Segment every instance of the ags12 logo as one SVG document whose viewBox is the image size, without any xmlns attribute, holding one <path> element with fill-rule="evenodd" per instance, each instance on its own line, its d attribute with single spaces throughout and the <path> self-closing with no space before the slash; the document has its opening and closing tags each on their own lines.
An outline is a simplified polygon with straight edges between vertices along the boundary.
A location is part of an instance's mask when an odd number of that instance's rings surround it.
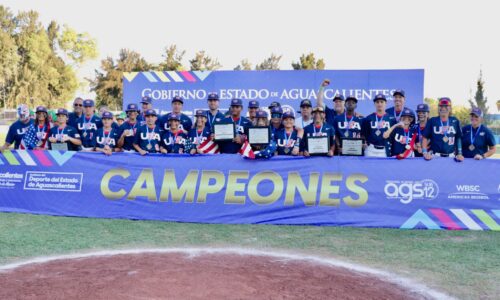
<svg viewBox="0 0 500 300">
<path fill-rule="evenodd" d="M 408 204 L 415 200 L 432 200 L 436 198 L 439 193 L 439 188 L 436 182 L 430 179 L 425 179 L 420 181 L 404 180 L 396 180 L 386 181 L 386 184 L 384 188 L 384 192 L 388 199 L 395 199 L 399 200 L 402 204 Z"/>
</svg>

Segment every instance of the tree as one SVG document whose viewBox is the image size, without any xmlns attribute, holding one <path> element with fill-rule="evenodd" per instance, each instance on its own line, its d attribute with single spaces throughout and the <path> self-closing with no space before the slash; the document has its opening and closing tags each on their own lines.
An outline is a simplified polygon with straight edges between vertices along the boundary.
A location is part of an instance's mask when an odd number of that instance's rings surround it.
<svg viewBox="0 0 500 300">
<path fill-rule="evenodd" d="M 242 60 L 241 60 L 240 64 L 233 69 L 235 70 L 252 70 L 252 64 L 247 60 L 249 59 L 244 59 Z"/>
<path fill-rule="evenodd" d="M 207 55 L 205 51 L 201 50 L 196 53 L 194 59 L 190 60 L 191 70 L 194 71 L 217 70 L 223 66 L 218 62 L 218 60 Z"/>
<path fill-rule="evenodd" d="M 484 83 L 485 83 L 482 77 L 482 70 L 480 70 L 480 73 L 476 83 L 476 92 L 474 97 L 474 101 L 471 99 L 469 99 L 469 103 L 471 107 L 472 108 L 477 107 L 481 109 L 483 113 L 484 116 L 486 117 L 488 114 L 489 107 L 487 105 L 487 97 L 484 96 Z"/>
<path fill-rule="evenodd" d="M 161 55 L 166 59 L 164 61 L 159 64 L 159 69 L 162 71 L 176 71 L 183 70 L 184 68 L 182 64 L 182 60 L 186 52 L 185 50 L 182 51 L 178 50 L 176 45 L 175 44 L 165 48 L 165 54 Z"/>
<path fill-rule="evenodd" d="M 273 52 L 270 57 L 266 58 L 263 62 L 257 65 L 255 69 L 258 70 L 279 70 L 279 63 L 282 57 L 282 55 L 275 55 Z"/>
<path fill-rule="evenodd" d="M 302 54 L 300 58 L 299 57 L 299 62 L 292 62 L 292 66 L 294 70 L 322 70 L 325 68 L 325 64 L 323 59 L 318 59 L 317 61 L 313 53 L 308 53 L 310 54 Z"/>
<path fill-rule="evenodd" d="M 66 25 L 65 25 L 58 41 L 60 49 L 64 52 L 71 61 L 76 64 L 79 65 L 88 60 L 89 59 L 95 59 L 97 56 L 97 52 L 96 41 L 90 37 L 88 33 L 78 33 L 74 30 Z"/>
<path fill-rule="evenodd" d="M 152 65 L 145 60 L 139 53 L 128 49 L 121 49 L 116 63 L 113 58 L 109 57 L 101 61 L 101 67 L 102 71 L 95 70 L 96 77 L 91 82 L 91 89 L 97 93 L 96 101 L 98 106 L 105 105 L 115 110 L 120 110 L 123 103 L 123 72 L 135 72 L 148 71 L 152 69 Z"/>
<path fill-rule="evenodd" d="M 467 107 L 460 105 L 456 105 L 452 107 L 452 115 L 457 118 L 462 126 L 470 123 L 470 109 L 467 108 Z"/>
<path fill-rule="evenodd" d="M 425 98 L 424 101 L 426 103 L 429 105 L 429 111 L 430 109 L 429 116 L 432 117 L 437 116 L 438 114 L 438 102 L 436 99 L 430 98 Z"/>
</svg>

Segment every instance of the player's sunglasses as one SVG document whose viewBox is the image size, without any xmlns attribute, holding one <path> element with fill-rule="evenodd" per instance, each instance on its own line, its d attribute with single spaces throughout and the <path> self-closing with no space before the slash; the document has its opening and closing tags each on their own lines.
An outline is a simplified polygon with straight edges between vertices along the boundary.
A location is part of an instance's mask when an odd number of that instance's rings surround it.
<svg viewBox="0 0 500 300">
<path fill-rule="evenodd" d="M 81 107 L 84 105 L 82 104 L 74 104 L 75 107 Z"/>
</svg>

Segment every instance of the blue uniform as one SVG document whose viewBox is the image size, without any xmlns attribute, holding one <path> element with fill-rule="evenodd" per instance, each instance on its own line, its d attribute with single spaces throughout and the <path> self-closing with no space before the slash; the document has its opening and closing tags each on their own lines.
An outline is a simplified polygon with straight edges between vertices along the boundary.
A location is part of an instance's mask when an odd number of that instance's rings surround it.
<svg viewBox="0 0 500 300">
<path fill-rule="evenodd" d="M 103 125 L 100 117 L 93 115 L 88 119 L 84 114 L 77 120 L 77 129 L 81 137 L 82 143 L 82 147 L 88 148 L 89 147 L 93 147 L 93 140 L 94 136 L 99 128 L 102 128 Z"/>
<path fill-rule="evenodd" d="M 180 118 L 180 121 L 179 128 L 188 132 L 191 130 L 193 124 L 191 118 L 190 118 L 186 115 L 182 113 L 179 114 Z M 159 118 L 158 119 L 158 123 L 162 130 L 166 131 L 169 130 L 169 125 L 168 120 L 171 114 L 172 113 L 167 113 L 169 114 L 164 115 Z"/>
<path fill-rule="evenodd" d="M 222 124 L 231 124 L 231 123 L 235 124 L 235 135 L 243 135 L 247 132 L 248 128 L 252 126 L 252 122 L 248 119 L 244 117 L 240 117 L 237 121 L 234 121 L 231 116 L 223 119 L 217 123 Z M 219 141 L 218 143 L 221 153 L 237 153 L 241 149 L 242 145 L 231 141 Z"/>
<path fill-rule="evenodd" d="M 122 148 L 123 149 L 127 151 L 135 151 L 135 149 L 133 146 L 134 141 L 137 130 L 139 127 L 139 121 L 137 121 L 133 124 L 128 121 L 125 121 L 119 128 L 119 136 L 120 136 L 125 132 L 124 142 Z"/>
<path fill-rule="evenodd" d="M 189 131 L 188 136 L 188 137 L 192 144 L 197 145 L 198 145 L 204 142 L 210 137 L 211 133 L 211 132 L 210 128 L 206 127 L 203 130 L 199 131 L 195 128 L 193 128 Z"/>
<path fill-rule="evenodd" d="M 395 118 L 387 113 L 382 116 L 377 115 L 376 113 L 372 113 L 363 119 L 362 124 L 362 136 L 365 138 L 368 145 L 373 145 L 376 147 L 387 147 L 387 141 L 383 137 L 383 133 L 386 131 L 396 123 Z"/>
<path fill-rule="evenodd" d="M 327 123 L 333 126 L 334 124 L 335 116 L 336 118 L 339 114 L 333 109 L 325 105 L 325 113 L 326 123 Z"/>
<path fill-rule="evenodd" d="M 99 128 L 93 138 L 93 146 L 97 148 L 104 148 L 106 144 L 107 145 L 112 149 L 116 148 L 120 137 L 118 129 L 111 128 L 110 132 L 106 132 L 105 133 L 104 128 Z"/>
<path fill-rule="evenodd" d="M 82 115 L 82 113 L 79 117 L 75 112 L 71 112 L 70 114 L 69 112 L 67 124 L 68 125 L 72 127 L 77 128 L 78 126 L 78 120 Z"/>
<path fill-rule="evenodd" d="M 304 137 L 302 141 L 303 141 L 301 147 L 301 151 L 306 151 L 308 148 L 308 137 L 327 136 L 329 139 L 330 148 L 333 144 L 334 146 L 335 138 L 335 132 L 334 127 L 327 123 L 323 123 L 322 126 L 317 126 L 313 123 L 309 125 L 307 125 L 304 129 Z"/>
<path fill-rule="evenodd" d="M 482 124 L 479 128 L 473 129 L 471 125 L 464 126 L 462 129 L 462 145 L 463 153 L 464 157 L 469 158 L 473 158 L 476 154 L 484 155 L 488 151 L 490 146 L 495 146 L 496 144 L 495 138 L 493 134 L 489 128 Z M 470 146 L 473 144 L 473 150 L 470 150 Z M 473 139 L 474 143 L 472 143 Z"/>
<path fill-rule="evenodd" d="M 411 127 L 405 130 L 405 129 L 400 127 L 396 127 L 392 132 L 389 138 L 391 154 L 391 156 L 396 156 L 402 154 L 407 150 L 406 145 L 410 146 L 414 146 L 414 145 L 417 140 L 418 134 L 415 127 Z"/>
<path fill-rule="evenodd" d="M 12 124 L 9 128 L 5 141 L 6 143 L 13 144 L 15 149 L 19 149 L 22 139 L 24 135 L 27 131 L 29 127 L 33 124 L 33 120 L 31 118 L 28 123 L 24 123 L 19 120 L 18 120 Z"/>
<path fill-rule="evenodd" d="M 461 129 L 459 120 L 452 116 L 449 117 L 447 121 L 443 122 L 439 116 L 429 119 L 423 132 L 423 136 L 430 140 L 431 144 L 430 149 L 433 153 L 450 154 L 461 152 L 462 151 L 458 151 L 458 140 L 462 138 Z"/>
<path fill-rule="evenodd" d="M 361 134 L 362 122 L 363 119 L 355 116 L 348 117 L 346 113 L 335 117 L 333 122 L 333 126 L 335 130 L 336 136 L 338 141 L 341 141 L 342 138 L 361 138 Z"/>
<path fill-rule="evenodd" d="M 179 149 L 184 149 L 187 137 L 187 135 L 180 130 L 179 129 L 175 135 L 172 131 L 168 130 L 163 132 L 161 146 L 166 149 L 168 153 L 180 153 Z"/>
<path fill-rule="evenodd" d="M 291 153 L 293 149 L 296 144 L 297 138 L 297 131 L 294 127 L 290 133 L 286 133 L 286 130 L 283 128 L 276 132 L 274 136 L 274 140 L 276 141 L 278 155 L 291 155 Z"/>
<path fill-rule="evenodd" d="M 50 131 L 51 125 L 46 122 L 43 126 L 39 125 L 35 125 L 34 123 L 28 127 L 27 131 L 23 137 L 23 144 L 25 149 L 32 150 L 37 147 L 44 149 L 48 149 L 48 144 L 47 140 L 50 135 Z"/>
<path fill-rule="evenodd" d="M 64 129 L 60 129 L 59 126 L 54 126 L 56 127 L 51 128 L 49 137 L 55 137 L 58 141 L 58 142 L 62 141 L 62 140 L 64 136 L 68 136 L 72 138 L 75 138 L 80 139 L 80 136 L 76 128 L 67 125 Z M 66 142 L 69 151 L 78 151 L 80 148 L 80 146 L 75 145 L 69 141 Z M 52 142 L 51 144 L 49 140 L 49 149 L 52 150 Z"/>
<path fill-rule="evenodd" d="M 134 144 L 137 144 L 141 149 L 146 151 L 150 153 L 160 153 L 160 147 L 162 132 L 158 126 L 156 126 L 151 130 L 147 125 L 143 125 L 138 128 L 136 132 L 134 140 Z"/>
<path fill-rule="evenodd" d="M 224 114 L 219 111 L 214 115 L 211 114 L 210 111 L 207 111 L 207 121 L 205 126 L 211 129 L 215 123 L 217 123 L 221 121 L 225 118 Z"/>
<path fill-rule="evenodd" d="M 404 109 L 398 112 L 395 111 L 395 107 L 391 107 L 391 108 L 386 109 L 386 113 L 389 115 L 394 117 L 397 123 L 398 121 L 399 123 L 403 110 L 410 110 L 412 110 L 406 107 L 404 107 L 402 108 Z M 414 123 L 417 119 L 415 115 L 414 114 L 412 123 Z"/>
<path fill-rule="evenodd" d="M 418 123 L 414 125 L 413 130 L 414 130 L 416 135 L 417 135 L 416 139 L 416 143 L 422 144 L 423 134 L 424 129 L 425 131 L 425 125 L 424 127 L 420 127 L 420 124 Z M 415 157 L 423 157 L 423 153 L 419 153 L 416 149 L 414 152 Z"/>
</svg>

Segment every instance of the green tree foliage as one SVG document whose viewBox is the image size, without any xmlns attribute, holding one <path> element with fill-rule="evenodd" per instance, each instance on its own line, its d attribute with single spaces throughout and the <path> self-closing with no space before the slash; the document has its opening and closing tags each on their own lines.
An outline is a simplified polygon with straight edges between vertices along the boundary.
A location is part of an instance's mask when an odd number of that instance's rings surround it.
<svg viewBox="0 0 500 300">
<path fill-rule="evenodd" d="M 307 54 L 302 54 L 298 62 L 292 62 L 292 68 L 295 70 L 324 70 L 325 66 L 324 59 L 318 59 L 317 61 L 313 53 L 309 53 L 306 55 Z"/>
<path fill-rule="evenodd" d="M 194 71 L 217 70 L 223 66 L 218 62 L 218 60 L 207 55 L 205 51 L 201 50 L 196 53 L 194 59 L 190 60 L 191 70 Z"/>
<path fill-rule="evenodd" d="M 279 56 L 273 53 L 272 53 L 270 57 L 266 58 L 264 61 L 257 65 L 255 69 L 258 70 L 279 70 L 279 63 L 282 57 L 282 55 L 279 55 Z"/>
<path fill-rule="evenodd" d="M 476 92 L 474 98 L 475 99 L 469 99 L 469 103 L 471 107 L 472 108 L 477 107 L 481 109 L 485 117 L 485 120 L 488 121 L 486 116 L 489 114 L 489 108 L 487 105 L 487 97 L 484 96 L 484 90 L 485 92 L 484 86 L 485 82 L 484 82 L 482 74 L 482 69 L 476 82 Z"/>
<path fill-rule="evenodd" d="M 470 116 L 469 118 L 470 111 L 467 107 L 459 105 L 453 105 L 452 108 L 452 115 L 454 116 L 460 121 L 461 125 L 469 124 L 470 122 Z M 430 117 L 434 117 L 439 115 L 438 106 L 438 100 L 430 98 L 426 98 L 425 97 L 424 102 L 428 104 L 430 109 Z"/>
<path fill-rule="evenodd" d="M 39 20 L 38 13 L 34 11 L 20 12 L 15 16 L 7 7 L 0 6 L 0 95 L 1 105 L 11 109 L 21 103 L 25 103 L 33 107 L 41 104 L 51 107 L 62 107 L 66 101 L 71 98 L 78 87 L 78 81 L 75 70 L 72 64 L 80 64 L 97 56 L 95 41 L 86 34 L 79 34 L 67 26 L 61 31 L 60 27 L 54 20 L 45 28 Z M 72 44 L 68 43 L 68 31 L 79 38 Z"/>
<path fill-rule="evenodd" d="M 175 44 L 165 48 L 165 52 L 162 56 L 164 57 L 164 61 L 159 64 L 159 70 L 164 71 L 179 71 L 185 69 L 182 64 L 182 60 L 186 52 L 185 50 L 182 51 L 178 50 L 176 45 Z"/>
<path fill-rule="evenodd" d="M 96 77 L 91 83 L 92 90 L 96 92 L 97 97 L 96 100 L 98 106 L 106 105 L 107 106 L 114 110 L 121 110 L 123 99 L 123 90 L 122 86 L 123 82 L 123 72 L 135 72 L 148 71 L 152 69 L 152 65 L 147 62 L 139 53 L 128 49 L 121 49 L 117 60 L 115 61 L 113 58 L 109 57 L 101 61 L 101 71 L 96 70 Z"/>
</svg>

